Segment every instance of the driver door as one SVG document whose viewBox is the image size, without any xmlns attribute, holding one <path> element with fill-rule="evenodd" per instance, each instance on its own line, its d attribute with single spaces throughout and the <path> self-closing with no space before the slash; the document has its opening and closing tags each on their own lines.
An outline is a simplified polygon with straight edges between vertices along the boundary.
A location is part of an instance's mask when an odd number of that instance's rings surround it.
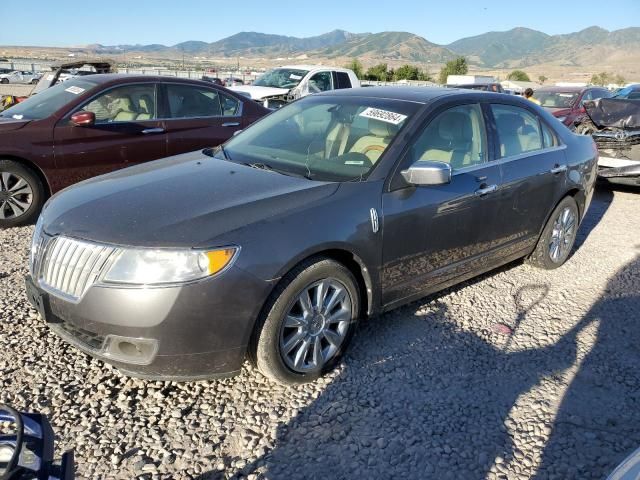
<svg viewBox="0 0 640 480">
<path fill-rule="evenodd" d="M 434 116 L 414 141 L 402 162 L 402 169 L 407 168 L 418 160 L 442 161 L 452 165 L 452 178 L 449 184 L 429 186 L 412 186 L 402 183 L 383 195 L 384 230 L 382 279 L 383 303 L 387 307 L 438 289 L 437 287 L 484 266 L 483 256 L 492 248 L 497 217 L 498 192 L 501 181 L 500 167 L 490 161 L 483 110 L 479 104 L 464 104 L 447 108 Z"/>
<path fill-rule="evenodd" d="M 95 124 L 90 126 L 74 126 L 70 121 L 71 112 L 56 123 L 54 130 L 54 147 L 56 167 L 64 181 L 64 186 L 135 164 L 161 158 L 167 155 L 167 138 L 163 121 L 157 119 L 157 87 L 155 83 L 137 83 L 118 86 L 99 93 L 73 112 L 82 110 L 93 112 L 97 118 Z"/>
</svg>

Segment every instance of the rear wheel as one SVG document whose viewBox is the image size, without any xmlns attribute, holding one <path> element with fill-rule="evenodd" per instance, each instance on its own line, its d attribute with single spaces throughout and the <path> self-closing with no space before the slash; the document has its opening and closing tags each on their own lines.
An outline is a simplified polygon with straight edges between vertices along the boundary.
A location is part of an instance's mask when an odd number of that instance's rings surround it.
<svg viewBox="0 0 640 480">
<path fill-rule="evenodd" d="M 284 384 L 295 384 L 313 381 L 334 367 L 346 349 L 353 335 L 360 312 L 359 288 L 353 274 L 343 265 L 331 259 L 319 258 L 302 264 L 289 273 L 273 294 L 262 319 L 256 327 L 250 350 L 257 368 L 268 378 Z"/>
<path fill-rule="evenodd" d="M 33 85 L 37 84 L 38 82 L 38 80 L 37 79 L 33 79 L 30 83 Z"/>
<path fill-rule="evenodd" d="M 0 160 L 0 228 L 24 225 L 34 222 L 41 210 L 45 195 L 42 183 L 36 174 L 30 169 L 16 162 L 8 160 Z"/>
<path fill-rule="evenodd" d="M 577 205 L 575 201 L 572 197 L 565 197 L 558 205 L 550 217 L 536 246 L 536 248 L 527 261 L 534 266 L 545 269 L 554 269 L 563 265 L 569 256 L 574 245 L 579 224 L 579 214 Z"/>
</svg>

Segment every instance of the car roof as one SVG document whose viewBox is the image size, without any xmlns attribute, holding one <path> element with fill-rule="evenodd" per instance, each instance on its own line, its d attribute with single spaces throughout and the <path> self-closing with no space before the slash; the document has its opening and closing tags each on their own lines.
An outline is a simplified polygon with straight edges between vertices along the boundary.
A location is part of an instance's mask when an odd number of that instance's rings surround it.
<svg viewBox="0 0 640 480">
<path fill-rule="evenodd" d="M 587 89 L 592 88 L 603 88 L 605 87 L 593 86 L 548 86 L 546 87 L 541 87 L 536 90 L 536 92 L 544 91 L 551 92 L 568 92 L 579 93 Z"/>
<path fill-rule="evenodd" d="M 328 65 L 285 65 L 278 67 L 274 68 L 288 68 L 292 69 L 311 70 L 323 69 L 327 70 L 336 71 L 347 71 L 347 69 L 340 67 L 336 67 Z"/>
<path fill-rule="evenodd" d="M 91 82 L 99 85 L 112 83 L 129 82 L 153 82 L 176 83 L 189 83 L 212 86 L 212 82 L 205 82 L 201 80 L 185 78 L 156 75 L 129 74 L 111 73 L 106 74 L 94 74 L 82 76 L 82 80 Z"/>
<path fill-rule="evenodd" d="M 400 100 L 421 103 L 426 103 L 438 97 L 445 95 L 474 95 L 480 92 L 462 92 L 458 89 L 451 89 L 439 87 L 376 86 L 374 87 L 343 89 L 333 90 L 313 95 L 316 96 L 340 96 L 361 97 L 387 99 Z"/>
</svg>

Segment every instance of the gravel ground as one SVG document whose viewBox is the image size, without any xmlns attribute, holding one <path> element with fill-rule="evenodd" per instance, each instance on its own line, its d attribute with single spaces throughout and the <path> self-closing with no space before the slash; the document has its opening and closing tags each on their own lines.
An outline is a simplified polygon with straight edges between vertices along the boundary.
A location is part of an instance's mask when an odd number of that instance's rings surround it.
<svg viewBox="0 0 640 480">
<path fill-rule="evenodd" d="M 28 95 L 33 90 L 34 86 L 32 85 L 10 84 L 0 84 L 0 95 L 9 95 L 24 96 Z"/>
<path fill-rule="evenodd" d="M 0 400 L 24 410 L 39 410 L 49 415 L 58 437 L 57 452 L 74 449 L 80 478 L 339 478 L 431 478 L 442 479 L 601 478 L 640 443 L 640 382 L 637 364 L 640 354 L 640 196 L 636 192 L 599 190 L 579 237 L 579 248 L 563 268 L 549 273 L 519 263 L 362 324 L 349 355 L 335 374 L 308 386 L 289 388 L 274 385 L 247 366 L 236 379 L 185 384 L 136 381 L 66 345 L 45 328 L 27 302 L 22 287 L 31 228 L 0 231 Z"/>
</svg>

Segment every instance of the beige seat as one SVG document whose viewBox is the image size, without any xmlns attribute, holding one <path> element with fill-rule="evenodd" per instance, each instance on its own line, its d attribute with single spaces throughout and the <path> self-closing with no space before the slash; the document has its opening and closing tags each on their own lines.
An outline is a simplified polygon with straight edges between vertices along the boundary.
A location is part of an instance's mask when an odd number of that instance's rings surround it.
<svg viewBox="0 0 640 480">
<path fill-rule="evenodd" d="M 376 163 L 393 138 L 396 132 L 396 127 L 392 124 L 369 118 L 368 123 L 369 134 L 359 138 L 349 150 L 353 153 L 360 153 L 364 154 L 370 159 L 372 163 Z"/>
<path fill-rule="evenodd" d="M 473 134 L 471 120 L 468 114 L 462 112 L 450 111 L 441 115 L 437 121 L 437 125 L 429 126 L 427 132 L 423 137 L 421 142 L 425 149 L 420 157 L 420 160 L 435 161 L 439 161 L 449 163 L 453 169 L 462 168 L 471 164 L 471 155 L 473 138 Z"/>
<path fill-rule="evenodd" d="M 523 145 L 525 138 L 521 133 L 524 126 L 524 120 L 520 115 L 514 114 L 501 114 L 496 117 L 496 123 L 500 144 L 501 156 L 506 157 L 518 155 L 525 151 L 525 145 Z"/>
<path fill-rule="evenodd" d="M 113 118 L 113 121 L 131 121 L 135 120 L 138 115 L 138 112 L 136 112 L 132 101 L 130 97 L 126 96 L 117 99 L 113 108 L 114 111 L 117 112 Z"/>
<path fill-rule="evenodd" d="M 136 120 L 148 120 L 153 118 L 153 114 L 154 110 L 153 105 L 153 101 L 149 95 L 141 95 L 139 99 L 139 109 L 140 113 L 137 115 Z"/>
</svg>

